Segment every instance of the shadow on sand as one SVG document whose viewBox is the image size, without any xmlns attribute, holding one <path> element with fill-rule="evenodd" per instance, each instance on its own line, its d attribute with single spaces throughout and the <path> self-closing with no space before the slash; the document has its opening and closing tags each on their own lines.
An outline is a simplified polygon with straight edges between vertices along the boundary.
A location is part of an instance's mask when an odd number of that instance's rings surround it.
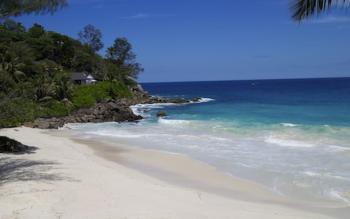
<svg viewBox="0 0 350 219">
<path fill-rule="evenodd" d="M 61 176 L 60 174 L 54 173 L 50 173 L 55 167 L 59 163 L 47 161 L 36 161 L 6 157 L 4 158 L 0 158 L 0 186 L 8 183 L 22 181 L 47 181 L 68 180 L 73 181 L 70 178 Z"/>
</svg>

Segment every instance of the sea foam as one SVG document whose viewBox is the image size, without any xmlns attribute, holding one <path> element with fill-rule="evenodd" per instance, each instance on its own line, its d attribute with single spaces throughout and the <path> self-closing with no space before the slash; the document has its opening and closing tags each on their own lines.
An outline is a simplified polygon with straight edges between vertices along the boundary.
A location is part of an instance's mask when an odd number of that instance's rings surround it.
<svg viewBox="0 0 350 219">
<path fill-rule="evenodd" d="M 282 126 L 287 127 L 295 127 L 300 126 L 298 124 L 288 123 L 281 123 Z"/>
<path fill-rule="evenodd" d="M 160 124 L 173 125 L 186 125 L 192 123 L 188 120 L 173 120 L 161 118 L 159 118 L 158 121 Z"/>
<path fill-rule="evenodd" d="M 265 142 L 268 143 L 276 145 L 289 147 L 293 147 L 308 148 L 313 147 L 316 145 L 309 143 L 300 141 L 289 139 L 283 139 L 272 136 L 269 136 L 265 138 Z"/>
</svg>

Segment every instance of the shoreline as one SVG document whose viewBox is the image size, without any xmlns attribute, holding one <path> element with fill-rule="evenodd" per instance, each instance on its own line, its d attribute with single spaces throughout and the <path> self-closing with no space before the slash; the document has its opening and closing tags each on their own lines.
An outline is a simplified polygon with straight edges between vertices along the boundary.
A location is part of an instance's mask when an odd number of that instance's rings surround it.
<svg viewBox="0 0 350 219">
<path fill-rule="evenodd" d="M 56 174 L 63 175 L 50 181 L 52 177 L 41 179 L 24 180 L 18 179 L 0 184 L 0 201 L 5 204 L 4 209 L 0 209 L 0 218 L 13 218 L 16 214 L 19 218 L 42 217 L 46 214 L 51 217 L 58 214 L 65 218 L 203 218 L 341 218 L 346 218 L 349 208 L 319 209 L 305 209 L 300 206 L 294 206 L 288 201 L 271 193 L 261 186 L 245 180 L 229 176 L 202 162 L 193 160 L 185 156 L 150 150 L 136 149 L 116 144 L 110 145 L 92 140 L 79 140 L 72 138 L 63 131 L 46 131 L 28 128 L 0 129 L 0 134 L 13 138 L 25 144 L 35 146 L 39 148 L 34 154 L 22 155 L 12 155 L 0 154 L 0 160 L 7 159 L 27 159 L 33 162 L 43 160 L 52 162 L 55 168 L 49 169 L 47 174 Z M 25 202 L 25 200 L 35 201 L 35 205 Z M 88 209 L 93 206 L 97 208 Z"/>
<path fill-rule="evenodd" d="M 342 211 L 349 214 L 350 208 L 345 204 L 343 206 L 329 202 L 313 202 L 296 199 L 279 194 L 262 184 L 224 172 L 211 165 L 199 160 L 194 159 L 184 154 L 170 152 L 154 149 L 146 149 L 138 146 L 107 142 L 102 140 L 102 138 L 85 139 L 70 137 L 74 141 L 89 146 L 97 156 L 136 170 L 142 173 L 156 178 L 171 184 L 204 192 L 215 194 L 226 198 L 249 202 L 274 204 L 286 207 L 313 212 L 322 213 L 326 215 L 337 216 L 342 215 Z"/>
</svg>

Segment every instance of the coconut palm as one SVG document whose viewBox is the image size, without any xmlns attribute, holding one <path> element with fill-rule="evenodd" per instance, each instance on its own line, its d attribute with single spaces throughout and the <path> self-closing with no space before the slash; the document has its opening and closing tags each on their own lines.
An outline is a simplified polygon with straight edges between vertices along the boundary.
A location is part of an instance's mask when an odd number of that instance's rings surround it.
<svg viewBox="0 0 350 219">
<path fill-rule="evenodd" d="M 22 15 L 25 14 L 35 13 L 37 14 L 52 13 L 61 8 L 67 5 L 67 0 L 1 0 L 0 3 L 0 19 L 9 17 Z"/>
<path fill-rule="evenodd" d="M 300 21 L 312 15 L 320 13 L 330 9 L 331 7 L 336 5 L 347 6 L 350 4 L 350 0 L 293 0 L 291 8 L 293 13 L 292 18 L 295 20 Z"/>
<path fill-rule="evenodd" d="M 57 74 L 55 78 L 54 79 L 55 87 L 55 91 L 56 97 L 58 100 L 62 100 L 66 98 L 70 98 L 73 91 L 73 84 L 71 83 L 71 79 L 69 74 L 65 73 L 62 72 L 61 74 Z"/>
</svg>

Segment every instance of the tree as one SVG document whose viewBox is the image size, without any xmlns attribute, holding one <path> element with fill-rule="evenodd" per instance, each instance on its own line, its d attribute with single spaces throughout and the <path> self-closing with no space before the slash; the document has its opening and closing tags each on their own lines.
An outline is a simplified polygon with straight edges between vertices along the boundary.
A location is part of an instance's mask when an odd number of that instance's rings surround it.
<svg viewBox="0 0 350 219">
<path fill-rule="evenodd" d="M 80 31 L 78 35 L 81 42 L 84 44 L 88 45 L 92 50 L 96 52 L 103 48 L 104 45 L 103 44 L 101 40 L 102 36 L 101 31 L 92 25 L 88 24 L 90 25 L 85 26 L 82 31 Z"/>
<path fill-rule="evenodd" d="M 59 100 L 63 100 L 63 99 L 71 97 L 71 95 L 73 91 L 73 86 L 71 82 L 69 74 L 65 73 L 60 73 L 62 74 L 56 74 L 55 79 L 54 77 L 55 86 L 55 90 L 56 98 Z"/>
<path fill-rule="evenodd" d="M 15 16 L 19 16 L 25 14 L 29 14 L 34 13 L 39 14 L 52 13 L 61 8 L 65 7 L 67 4 L 67 0 L 1 0 L 0 3 L 0 19 L 9 18 L 7 17 Z"/>
<path fill-rule="evenodd" d="M 344 6 L 350 4 L 350 0 L 293 0 L 291 9 L 293 14 L 292 13 L 292 18 L 297 21 L 300 21 L 312 15 L 320 13 L 330 9 L 333 6 L 341 4 Z"/>
<path fill-rule="evenodd" d="M 128 41 L 126 38 L 117 38 L 114 42 L 114 43 L 111 47 L 107 49 L 107 59 L 109 60 L 117 66 L 119 74 L 123 75 L 124 80 L 129 78 L 129 77 L 133 78 L 137 78 L 138 74 L 143 71 L 143 69 L 139 63 L 136 63 L 136 56 L 133 52 L 132 50 L 132 46 Z"/>
<path fill-rule="evenodd" d="M 10 19 L 6 19 L 2 24 L 2 25 L 6 30 L 11 31 L 17 33 L 21 33 L 25 32 L 25 28 L 22 24 Z"/>
<path fill-rule="evenodd" d="M 38 38 L 44 35 L 45 34 L 45 30 L 43 26 L 40 25 L 35 23 L 28 31 L 29 35 L 34 38 Z"/>
<path fill-rule="evenodd" d="M 74 44 L 73 40 L 67 36 L 54 32 L 49 32 L 49 36 L 51 39 L 53 43 L 53 57 L 48 57 L 57 63 L 67 68 L 71 67 L 74 56 L 75 51 Z"/>
<path fill-rule="evenodd" d="M 107 49 L 107 58 L 112 60 L 116 62 L 116 64 L 121 65 L 123 65 L 127 63 L 132 62 L 135 60 L 136 56 L 132 51 L 132 46 L 128 41 L 126 38 L 117 38 L 114 42 L 113 46 Z"/>
<path fill-rule="evenodd" d="M 33 63 L 32 55 L 32 51 L 31 50 L 25 43 L 21 42 L 15 42 L 17 43 L 12 42 L 6 47 L 2 47 L 0 50 L 0 71 L 5 72 L 12 77 L 13 80 L 18 83 L 19 82 L 26 76 L 25 73 L 25 69 Z"/>
</svg>

